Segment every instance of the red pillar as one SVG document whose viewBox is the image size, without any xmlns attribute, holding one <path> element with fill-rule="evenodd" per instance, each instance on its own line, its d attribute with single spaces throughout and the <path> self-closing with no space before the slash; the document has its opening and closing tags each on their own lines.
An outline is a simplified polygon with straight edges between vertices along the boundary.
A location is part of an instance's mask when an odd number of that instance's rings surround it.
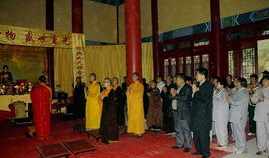
<svg viewBox="0 0 269 158">
<path fill-rule="evenodd" d="M 221 28 L 220 9 L 220 5 L 219 0 L 210 0 L 211 16 L 211 37 L 210 44 L 212 48 L 211 56 L 212 74 L 222 77 L 226 76 L 228 72 L 228 56 L 227 52 L 224 51 L 223 47 L 223 43 L 224 41 L 221 35 Z"/>
<path fill-rule="evenodd" d="M 75 33 L 83 33 L 83 0 L 72 0 L 72 32 Z"/>
<path fill-rule="evenodd" d="M 125 3 L 125 17 L 126 37 L 126 57 L 127 71 L 127 75 L 128 81 L 131 81 L 131 74 L 135 72 L 142 76 L 142 71 L 141 50 L 141 36 L 140 15 L 140 0 L 126 0 Z"/>
<path fill-rule="evenodd" d="M 48 80 L 49 84 L 52 88 L 52 89 L 54 93 L 54 48 L 47 48 L 47 66 L 48 64 L 47 70 L 45 67 L 45 70 L 48 76 Z M 54 1 L 52 0 L 46 0 L 46 30 L 54 31 Z"/>
<path fill-rule="evenodd" d="M 116 29 L 117 39 L 116 37 L 117 44 L 120 44 L 120 34 L 119 29 L 120 31 L 119 17 L 119 5 L 117 5 L 116 8 Z"/>
<path fill-rule="evenodd" d="M 52 0 L 46 0 L 46 30 L 54 30 L 54 1 Z"/>
<path fill-rule="evenodd" d="M 158 23 L 158 0 L 151 0 L 151 7 L 152 25 L 152 32 L 153 54 L 154 73 L 154 76 L 155 78 L 161 75 L 160 72 L 160 67 L 161 65 L 159 52 L 159 40 Z"/>
</svg>

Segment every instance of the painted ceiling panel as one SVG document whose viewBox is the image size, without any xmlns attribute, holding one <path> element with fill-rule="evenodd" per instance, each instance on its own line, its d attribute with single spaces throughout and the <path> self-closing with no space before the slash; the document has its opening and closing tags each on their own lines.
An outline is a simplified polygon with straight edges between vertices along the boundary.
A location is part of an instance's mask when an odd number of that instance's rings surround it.
<svg viewBox="0 0 269 158">
<path fill-rule="evenodd" d="M 90 1 L 94 1 L 106 4 L 113 5 L 118 6 L 116 5 L 120 5 L 125 1 L 123 0 L 92 0 Z"/>
</svg>

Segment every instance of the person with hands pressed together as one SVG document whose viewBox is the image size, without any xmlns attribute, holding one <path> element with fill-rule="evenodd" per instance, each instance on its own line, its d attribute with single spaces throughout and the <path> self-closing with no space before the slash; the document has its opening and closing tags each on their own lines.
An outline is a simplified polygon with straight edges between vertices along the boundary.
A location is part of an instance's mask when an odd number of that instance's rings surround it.
<svg viewBox="0 0 269 158">
<path fill-rule="evenodd" d="M 193 96 L 192 100 L 191 117 L 191 128 L 193 132 L 193 141 L 196 149 L 195 153 L 192 154 L 196 155 L 200 155 L 203 157 L 201 158 L 206 158 L 210 157 L 210 131 L 212 127 L 212 115 L 213 93 L 213 87 L 207 79 L 208 75 L 208 70 L 202 67 L 197 70 L 196 77 L 196 79 L 199 83 L 199 88 L 195 84 L 193 87 Z"/>
<path fill-rule="evenodd" d="M 183 148 L 184 148 L 184 152 L 188 152 L 190 151 L 192 147 L 192 143 L 190 125 L 191 109 L 192 93 L 192 89 L 190 85 L 186 84 L 185 83 L 185 78 L 183 74 L 181 74 L 176 76 L 176 89 L 174 88 L 171 89 L 172 103 L 172 107 L 173 111 L 174 121 L 176 136 L 176 145 L 172 147 L 176 149 Z"/>
</svg>

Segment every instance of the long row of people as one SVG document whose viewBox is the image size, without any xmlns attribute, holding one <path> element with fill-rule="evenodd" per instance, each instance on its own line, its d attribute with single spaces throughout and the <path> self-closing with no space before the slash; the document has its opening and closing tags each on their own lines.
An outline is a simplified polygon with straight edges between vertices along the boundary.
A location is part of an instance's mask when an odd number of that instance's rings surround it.
<svg viewBox="0 0 269 158">
<path fill-rule="evenodd" d="M 185 77 L 182 75 L 177 75 L 175 85 L 171 79 L 171 84 L 166 86 L 167 83 L 151 81 L 149 88 L 144 82 L 144 86 L 139 80 L 139 75 L 135 73 L 132 76 L 132 83 L 127 87 L 125 82 L 120 89 L 117 78 L 110 79 L 105 77 L 102 86 L 97 82 L 95 73 L 90 74 L 90 82 L 87 88 L 87 95 L 86 100 L 82 98 L 84 95 L 85 84 L 82 83 L 80 78 L 77 78 L 77 83 L 75 87 L 75 96 L 74 100 L 78 108 L 77 117 L 83 117 L 83 112 L 78 112 L 83 110 L 83 104 L 86 102 L 85 116 L 86 124 L 86 130 L 99 130 L 104 143 L 111 143 L 119 140 L 119 127 L 127 125 L 127 132 L 135 136 L 141 137 L 147 128 L 151 130 L 159 130 L 163 129 L 168 132 L 176 131 L 177 139 L 177 145 L 173 148 L 179 148 L 184 147 L 186 152 L 190 150 L 192 146 L 191 129 L 190 123 L 193 122 L 192 126 L 192 130 L 194 134 L 194 141 L 196 145 L 197 153 L 207 157 L 210 155 L 209 146 L 209 132 L 211 128 L 212 116 L 212 101 L 213 87 L 207 80 L 208 71 L 204 68 L 198 69 L 196 78 L 199 82 L 192 88 L 189 84 L 185 84 Z M 189 141 L 185 142 L 186 138 Z"/>
<path fill-rule="evenodd" d="M 258 155 L 262 154 L 267 150 L 269 125 L 268 123 L 269 109 L 268 103 L 269 91 L 269 74 L 265 73 L 260 83 L 257 83 L 257 75 L 251 75 L 251 84 L 248 85 L 246 78 L 233 78 L 229 75 L 225 80 L 219 77 L 212 77 L 209 81 L 208 76 L 208 71 L 204 68 L 198 68 L 194 81 L 180 73 L 173 78 L 169 76 L 163 82 L 160 77 L 155 81 L 150 81 L 149 85 L 144 81 L 140 83 L 138 74 L 134 73 L 132 77 L 132 83 L 128 87 L 126 81 L 120 86 L 118 78 L 105 78 L 102 84 L 98 83 L 94 73 L 90 74 L 90 83 L 87 87 L 87 97 L 86 101 L 85 98 L 84 90 L 86 86 L 82 83 L 80 78 L 77 78 L 77 83 L 75 87 L 75 104 L 78 108 L 77 113 L 77 117 L 83 117 L 83 108 L 86 102 L 86 108 L 85 113 L 87 130 L 99 130 L 102 136 L 103 143 L 111 143 L 119 140 L 119 130 L 127 126 L 127 132 L 139 137 L 143 135 L 146 129 L 154 131 L 158 131 L 163 130 L 168 133 L 175 132 L 176 142 L 173 148 L 178 149 L 183 148 L 185 152 L 189 152 L 194 144 L 197 152 L 193 153 L 205 157 L 210 157 L 210 131 L 216 136 L 219 148 L 226 148 L 228 144 L 229 131 L 231 131 L 231 135 L 235 141 L 235 152 L 240 153 L 247 152 L 246 137 L 245 129 L 248 121 L 249 122 L 250 132 L 255 133 L 255 123 L 257 123 L 257 129 Z"/>
</svg>

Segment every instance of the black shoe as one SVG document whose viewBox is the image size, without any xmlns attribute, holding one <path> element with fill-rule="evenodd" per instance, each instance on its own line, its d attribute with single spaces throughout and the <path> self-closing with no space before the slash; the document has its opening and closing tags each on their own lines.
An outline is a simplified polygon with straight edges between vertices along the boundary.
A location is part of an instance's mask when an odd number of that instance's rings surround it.
<svg viewBox="0 0 269 158">
<path fill-rule="evenodd" d="M 260 151 L 256 152 L 256 155 L 262 155 L 263 153 L 263 151 Z"/>
<path fill-rule="evenodd" d="M 211 156 L 209 155 L 202 155 L 202 158 L 209 158 Z"/>
<path fill-rule="evenodd" d="M 189 148 L 184 148 L 183 152 L 190 152 L 191 149 Z"/>
<path fill-rule="evenodd" d="M 139 134 L 134 136 L 137 138 L 142 138 L 144 136 L 141 134 Z"/>
<path fill-rule="evenodd" d="M 184 147 L 180 147 L 175 145 L 171 147 L 174 149 L 180 149 Z"/>
<path fill-rule="evenodd" d="M 26 134 L 25 132 L 25 136 L 28 138 L 32 138 L 35 137 L 31 134 L 27 132 Z"/>
<path fill-rule="evenodd" d="M 25 135 L 27 138 L 32 138 L 36 136 L 36 132 L 32 133 L 30 132 L 26 132 Z"/>
<path fill-rule="evenodd" d="M 106 140 L 102 140 L 101 142 L 105 144 L 109 144 L 110 143 Z"/>
<path fill-rule="evenodd" d="M 194 153 L 191 154 L 193 155 L 200 155 L 202 154 L 198 152 L 194 152 Z"/>
</svg>

